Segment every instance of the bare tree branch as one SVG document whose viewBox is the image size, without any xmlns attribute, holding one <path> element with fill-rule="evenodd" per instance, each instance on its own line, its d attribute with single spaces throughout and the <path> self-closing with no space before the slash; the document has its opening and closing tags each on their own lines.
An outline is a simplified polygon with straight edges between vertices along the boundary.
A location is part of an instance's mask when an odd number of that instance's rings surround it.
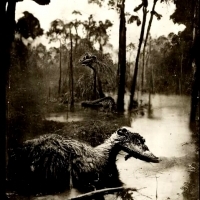
<svg viewBox="0 0 200 200">
<path fill-rule="evenodd" d="M 113 193 L 121 191 L 125 189 L 127 190 L 136 191 L 136 192 L 139 191 L 135 188 L 118 187 L 117 187 L 113 188 L 109 188 L 98 190 L 97 190 L 83 194 L 84 195 L 80 195 L 76 197 L 70 199 L 68 200 L 73 200 L 86 199 L 91 198 L 97 195 L 113 194 Z"/>
</svg>

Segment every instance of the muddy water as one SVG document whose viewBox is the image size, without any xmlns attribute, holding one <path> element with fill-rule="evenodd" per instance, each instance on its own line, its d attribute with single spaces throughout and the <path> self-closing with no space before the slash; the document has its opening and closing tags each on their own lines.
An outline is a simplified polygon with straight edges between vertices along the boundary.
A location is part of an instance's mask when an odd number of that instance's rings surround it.
<svg viewBox="0 0 200 200">
<path fill-rule="evenodd" d="M 133 113 L 131 117 L 131 124 L 132 130 L 141 134 L 146 139 L 146 143 L 149 148 L 154 154 L 162 159 L 162 162 L 155 164 L 151 164 L 132 158 L 126 161 L 125 162 L 123 152 L 118 156 L 117 165 L 120 172 L 120 178 L 128 187 L 135 187 L 140 190 L 136 193 L 132 193 L 135 199 L 157 199 L 164 200 L 168 199 L 179 200 L 183 199 L 181 187 L 183 186 L 184 182 L 188 180 L 187 166 L 191 163 L 194 152 L 194 147 L 192 144 L 191 133 L 188 127 L 188 123 L 190 108 L 190 98 L 183 96 L 165 96 L 157 95 L 152 97 L 152 114 L 150 118 L 145 114 L 144 116 L 137 116 Z M 91 118 L 91 115 L 96 116 L 92 111 L 80 111 L 77 113 L 58 113 L 49 115 L 47 119 L 64 122 L 67 121 L 74 121 Z M 77 190 L 72 190 L 72 191 L 52 196 L 52 195 L 41 197 L 34 197 L 33 200 L 61 200 L 73 197 L 79 194 Z M 148 102 L 148 96 L 143 96 L 144 102 Z M 125 97 L 126 103 L 126 107 L 128 100 L 128 96 Z"/>
<path fill-rule="evenodd" d="M 170 96 L 155 96 L 152 98 L 153 110 L 151 118 L 145 116 L 141 117 L 132 117 L 132 121 L 131 126 L 133 130 L 140 133 L 146 139 L 146 143 L 150 150 L 157 156 L 161 157 L 162 161 L 158 164 L 153 164 L 145 163 L 139 160 L 131 159 L 125 162 L 123 155 L 119 155 L 117 164 L 120 172 L 121 180 L 128 186 L 139 188 L 143 188 L 140 192 L 141 194 L 137 193 L 133 194 L 139 199 L 149 199 L 147 198 L 158 199 L 183 199 L 181 187 L 182 187 L 184 182 L 188 180 L 187 166 L 191 162 L 194 152 L 194 147 L 192 144 L 191 133 L 188 127 L 189 114 L 190 110 L 190 100 L 188 97 Z"/>
</svg>

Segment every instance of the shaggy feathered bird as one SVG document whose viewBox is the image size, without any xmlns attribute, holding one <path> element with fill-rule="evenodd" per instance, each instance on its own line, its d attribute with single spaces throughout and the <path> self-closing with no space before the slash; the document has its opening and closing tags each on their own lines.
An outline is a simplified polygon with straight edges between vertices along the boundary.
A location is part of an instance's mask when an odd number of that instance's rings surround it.
<svg viewBox="0 0 200 200">
<path fill-rule="evenodd" d="M 69 139 L 59 135 L 53 134 L 45 135 L 35 139 L 25 141 L 22 146 L 16 149 L 12 155 L 10 161 L 12 179 L 14 179 L 18 190 L 25 191 L 29 193 L 37 192 L 45 193 L 49 193 L 61 191 L 71 187 L 77 188 L 79 191 L 86 192 L 97 189 L 122 186 L 122 183 L 119 178 L 119 173 L 116 166 L 116 158 L 120 151 L 126 152 L 125 161 L 131 157 L 137 158 L 144 161 L 158 163 L 159 159 L 151 153 L 145 143 L 145 139 L 137 133 L 133 133 L 126 128 L 120 128 L 114 133 L 101 145 L 94 147 L 76 140 Z"/>
</svg>

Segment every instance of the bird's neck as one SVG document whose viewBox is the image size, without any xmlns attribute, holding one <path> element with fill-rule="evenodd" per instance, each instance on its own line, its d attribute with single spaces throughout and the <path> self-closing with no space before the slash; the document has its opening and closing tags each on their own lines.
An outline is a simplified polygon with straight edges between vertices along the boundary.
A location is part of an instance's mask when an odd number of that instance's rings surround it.
<svg viewBox="0 0 200 200">
<path fill-rule="evenodd" d="M 95 150 L 96 150 L 103 153 L 108 159 L 109 157 L 109 160 L 113 160 L 112 159 L 116 160 L 116 158 L 120 150 L 118 147 L 116 140 L 117 137 L 114 133 L 112 136 L 103 143 L 100 145 L 96 147 L 95 146 Z"/>
</svg>

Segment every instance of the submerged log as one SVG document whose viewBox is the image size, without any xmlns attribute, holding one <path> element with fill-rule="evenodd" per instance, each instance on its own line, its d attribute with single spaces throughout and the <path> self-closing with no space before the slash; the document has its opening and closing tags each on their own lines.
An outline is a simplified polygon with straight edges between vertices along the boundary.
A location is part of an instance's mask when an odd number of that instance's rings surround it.
<svg viewBox="0 0 200 200">
<path fill-rule="evenodd" d="M 80 195 L 76 197 L 69 199 L 70 200 L 77 200 L 88 199 L 95 198 L 97 196 L 111 194 L 125 190 L 133 191 L 137 191 L 137 189 L 135 188 L 130 188 L 120 187 L 117 187 L 113 188 L 109 188 L 98 190 L 97 190 L 83 194 L 84 195 Z"/>
<path fill-rule="evenodd" d="M 111 112 L 115 112 L 116 110 L 116 104 L 113 98 L 109 96 L 107 97 L 102 98 L 92 101 L 83 101 L 81 104 L 82 107 L 86 108 L 90 108 L 97 109 L 102 108 L 104 110 L 109 110 Z"/>
</svg>

